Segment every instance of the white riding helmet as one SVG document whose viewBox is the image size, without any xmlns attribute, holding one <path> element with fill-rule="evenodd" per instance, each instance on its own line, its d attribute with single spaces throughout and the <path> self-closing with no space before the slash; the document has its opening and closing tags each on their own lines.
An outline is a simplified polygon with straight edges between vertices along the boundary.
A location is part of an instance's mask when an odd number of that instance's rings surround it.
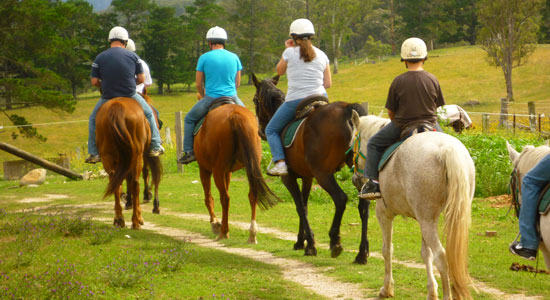
<svg viewBox="0 0 550 300">
<path fill-rule="evenodd" d="M 134 41 L 132 39 L 128 39 L 127 41 L 126 48 L 128 50 L 134 52 L 136 51 L 136 47 Z"/>
<path fill-rule="evenodd" d="M 299 37 L 308 37 L 314 35 L 315 33 L 314 27 L 311 21 L 307 19 L 297 19 L 292 22 L 290 26 L 289 35 L 292 37 L 296 36 Z"/>
<path fill-rule="evenodd" d="M 206 35 L 206 40 L 213 43 L 219 43 L 223 44 L 225 43 L 227 39 L 227 35 L 226 31 L 222 28 L 218 26 L 216 26 L 209 29 Z"/>
<path fill-rule="evenodd" d="M 120 26 L 116 26 L 112 28 L 109 33 L 109 41 L 114 40 L 118 40 L 127 41 L 129 37 L 128 33 L 126 29 Z"/>
<path fill-rule="evenodd" d="M 418 59 L 427 59 L 427 47 L 425 43 L 422 39 L 413 37 L 408 39 L 403 42 L 401 49 L 401 61 L 407 60 Z"/>
</svg>

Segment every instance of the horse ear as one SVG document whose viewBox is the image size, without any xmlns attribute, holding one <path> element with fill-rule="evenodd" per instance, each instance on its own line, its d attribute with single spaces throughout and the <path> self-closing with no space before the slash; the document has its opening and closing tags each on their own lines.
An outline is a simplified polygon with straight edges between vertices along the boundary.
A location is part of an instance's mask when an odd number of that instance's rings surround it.
<svg viewBox="0 0 550 300">
<path fill-rule="evenodd" d="M 252 80 L 256 88 L 259 88 L 260 84 L 260 83 L 254 73 L 251 73 L 252 77 Z"/>
<path fill-rule="evenodd" d="M 357 129 L 359 127 L 360 123 L 360 117 L 358 113 L 354 110 L 352 110 L 352 123 L 354 127 L 355 128 Z"/>
<path fill-rule="evenodd" d="M 519 153 L 510 145 L 508 141 L 506 141 L 506 145 L 509 155 L 509 157 L 512 163 L 514 163 L 517 158 L 519 157 Z"/>
<path fill-rule="evenodd" d="M 278 85 L 277 84 L 280 78 L 280 75 L 277 75 L 272 78 L 272 82 L 274 85 Z"/>
</svg>

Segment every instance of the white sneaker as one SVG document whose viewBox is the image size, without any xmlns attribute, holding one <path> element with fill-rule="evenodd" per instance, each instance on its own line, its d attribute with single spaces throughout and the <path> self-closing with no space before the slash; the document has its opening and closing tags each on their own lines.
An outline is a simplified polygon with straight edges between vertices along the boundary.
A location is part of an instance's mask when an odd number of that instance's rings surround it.
<svg viewBox="0 0 550 300">
<path fill-rule="evenodd" d="M 272 163 L 271 161 L 266 172 L 268 175 L 275 176 L 281 176 L 288 175 L 288 171 L 287 167 L 285 163 L 278 163 L 271 167 L 270 167 Z"/>
</svg>

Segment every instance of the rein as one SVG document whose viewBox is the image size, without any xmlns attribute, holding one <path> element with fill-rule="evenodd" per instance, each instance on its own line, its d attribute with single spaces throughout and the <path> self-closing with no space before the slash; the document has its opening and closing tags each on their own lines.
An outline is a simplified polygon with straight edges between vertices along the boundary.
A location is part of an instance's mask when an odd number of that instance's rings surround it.
<svg viewBox="0 0 550 300">
<path fill-rule="evenodd" d="M 516 216 L 518 219 L 519 217 L 520 206 L 519 199 L 519 195 L 521 187 L 520 185 L 519 174 L 516 168 L 514 168 L 511 174 L 511 176 L 509 184 L 509 189 L 511 193 L 512 198 L 511 207 L 513 206 L 515 210 Z"/>
<path fill-rule="evenodd" d="M 354 138 L 352 146 L 346 151 L 346 155 L 351 151 L 353 151 L 354 155 L 353 159 L 354 165 L 350 168 L 353 173 L 358 172 L 362 174 L 363 174 L 363 170 L 362 169 L 358 169 L 357 167 L 359 156 L 366 160 L 366 155 L 360 152 L 361 140 L 360 131 L 357 131 Z"/>
</svg>

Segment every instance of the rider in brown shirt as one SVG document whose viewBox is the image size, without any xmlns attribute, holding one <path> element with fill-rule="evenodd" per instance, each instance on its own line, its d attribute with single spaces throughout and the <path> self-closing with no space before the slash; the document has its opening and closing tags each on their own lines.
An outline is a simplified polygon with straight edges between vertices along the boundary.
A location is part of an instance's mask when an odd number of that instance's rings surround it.
<svg viewBox="0 0 550 300">
<path fill-rule="evenodd" d="M 403 42 L 401 50 L 401 61 L 404 61 L 408 71 L 396 77 L 390 87 L 385 107 L 387 108 L 391 122 L 384 127 L 369 139 L 367 146 L 367 161 L 365 167 L 364 174 L 367 180 L 358 196 L 363 199 L 375 199 L 381 197 L 378 181 L 378 165 L 383 153 L 387 148 L 400 139 L 401 131 L 409 124 L 420 121 L 430 122 L 438 131 L 442 131 L 438 124 L 436 111 L 438 107 L 445 104 L 439 83 L 436 77 L 423 69 L 424 62 L 427 58 L 427 48 L 424 42 L 418 38 L 409 38 Z"/>
</svg>

